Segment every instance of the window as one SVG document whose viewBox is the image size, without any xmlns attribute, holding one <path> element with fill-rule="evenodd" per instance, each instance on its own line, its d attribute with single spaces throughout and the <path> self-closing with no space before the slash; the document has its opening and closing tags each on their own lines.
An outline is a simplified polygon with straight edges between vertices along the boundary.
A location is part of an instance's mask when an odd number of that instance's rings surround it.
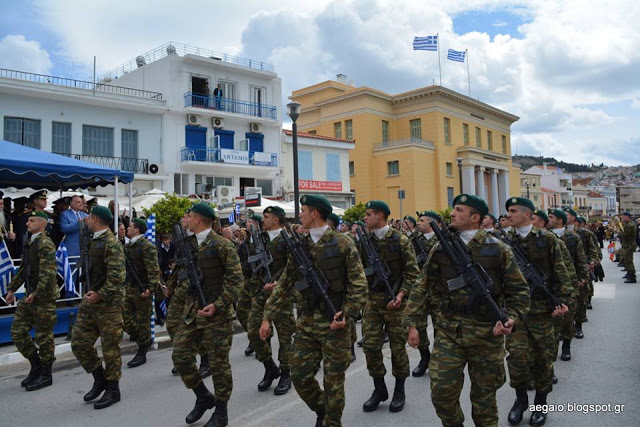
<svg viewBox="0 0 640 427">
<path fill-rule="evenodd" d="M 410 120 L 410 133 L 411 139 L 422 139 L 421 126 L 421 119 L 413 119 L 415 120 Z"/>
<path fill-rule="evenodd" d="M 298 151 L 299 175 L 299 179 L 309 180 L 313 180 L 313 174 L 312 151 Z"/>
<path fill-rule="evenodd" d="M 5 117 L 4 122 L 4 139 L 7 141 L 26 146 L 39 149 L 41 145 L 40 138 L 40 128 L 41 124 L 40 120 L 36 120 L 12 117 Z"/>
<path fill-rule="evenodd" d="M 233 186 L 233 177 L 215 177 L 214 180 L 214 186 Z"/>
<path fill-rule="evenodd" d="M 389 138 L 389 122 L 385 120 L 382 120 L 382 143 L 384 144 L 388 142 Z"/>
<path fill-rule="evenodd" d="M 349 174 L 351 175 L 355 175 L 355 166 L 353 161 L 350 161 L 349 164 Z"/>
<path fill-rule="evenodd" d="M 71 154 L 71 123 L 52 122 L 52 152 L 66 155 Z"/>
<path fill-rule="evenodd" d="M 447 193 L 448 205 L 449 207 L 453 207 L 454 193 L 454 188 L 452 187 L 447 187 Z"/>
<path fill-rule="evenodd" d="M 506 154 L 507 152 L 507 145 L 506 136 L 504 135 L 501 136 L 502 142 L 502 153 Z"/>
<path fill-rule="evenodd" d="M 82 154 L 86 155 L 105 156 L 113 157 L 113 144 L 114 132 L 113 128 L 99 127 L 95 126 L 83 125 Z"/>
<path fill-rule="evenodd" d="M 481 133 L 481 129 L 478 127 L 476 127 L 475 130 L 476 143 L 476 147 L 481 148 L 482 146 Z"/>
<path fill-rule="evenodd" d="M 334 136 L 335 138 L 342 139 L 342 123 L 340 122 L 336 122 L 338 123 L 334 123 Z"/>
<path fill-rule="evenodd" d="M 122 164 L 121 169 L 134 172 L 138 170 L 136 166 L 138 155 L 138 130 L 130 130 L 122 129 L 121 150 Z"/>
<path fill-rule="evenodd" d="M 464 145 L 467 146 L 469 145 L 469 128 L 468 124 L 463 124 L 463 137 Z"/>
<path fill-rule="evenodd" d="M 538 195 L 534 195 L 533 198 L 534 196 L 534 201 L 538 201 Z"/>
<path fill-rule="evenodd" d="M 450 177 L 453 176 L 453 167 L 452 163 L 448 162 L 446 162 L 446 175 Z"/>
<path fill-rule="evenodd" d="M 492 136 L 492 132 L 491 131 L 487 131 L 487 144 L 488 150 L 493 150 Z"/>
<path fill-rule="evenodd" d="M 272 180 L 270 180 L 256 179 L 256 187 L 260 187 L 262 190 L 262 194 L 265 196 L 272 196 L 273 194 L 273 189 Z"/>
<path fill-rule="evenodd" d="M 190 193 L 188 187 L 188 174 L 174 174 L 174 192 L 177 194 L 188 194 Z"/>
<path fill-rule="evenodd" d="M 399 161 L 389 161 L 391 162 L 387 162 L 388 170 L 388 175 L 397 175 L 400 173 L 399 170 Z"/>
<path fill-rule="evenodd" d="M 449 145 L 451 144 L 450 129 L 450 119 L 448 118 L 444 118 L 444 142 Z"/>
<path fill-rule="evenodd" d="M 346 133 L 345 138 L 349 140 L 352 140 L 353 138 L 353 125 L 352 120 L 347 120 L 345 121 Z"/>
<path fill-rule="evenodd" d="M 340 163 L 339 154 L 327 153 L 326 156 L 326 169 L 327 169 L 326 173 L 327 181 L 332 182 L 336 182 L 341 181 L 340 167 Z"/>
</svg>

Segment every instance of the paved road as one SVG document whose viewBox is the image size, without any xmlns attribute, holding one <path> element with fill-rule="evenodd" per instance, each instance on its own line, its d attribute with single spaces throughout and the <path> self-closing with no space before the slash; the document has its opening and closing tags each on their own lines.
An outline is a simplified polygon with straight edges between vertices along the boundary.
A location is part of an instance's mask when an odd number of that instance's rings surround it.
<svg viewBox="0 0 640 427">
<path fill-rule="evenodd" d="M 609 261 L 605 260 L 606 279 L 604 283 L 597 283 L 593 309 L 588 312 L 589 322 L 584 325 L 585 340 L 573 340 L 573 361 L 556 363 L 556 372 L 560 381 L 549 398 L 549 403 L 568 405 L 569 403 L 626 405 L 621 413 L 600 413 L 564 412 L 550 414 L 547 425 L 578 426 L 637 426 L 640 413 L 640 365 L 638 356 L 640 348 L 640 285 L 622 284 L 622 273 Z M 0 377 L 0 425 L 46 426 L 181 426 L 194 401 L 194 395 L 184 388 L 179 378 L 171 375 L 171 351 L 167 349 L 150 353 L 148 365 L 133 369 L 124 368 L 121 384 L 123 401 L 108 409 L 97 411 L 82 401 L 82 396 L 91 386 L 91 377 L 77 367 L 54 373 L 54 386 L 32 393 L 23 392 L 18 383 L 26 375 L 24 370 Z M 235 335 L 231 356 L 235 381 L 232 399 L 229 406 L 231 426 L 312 426 L 315 419 L 293 390 L 288 395 L 277 397 L 270 392 L 258 393 L 256 386 L 263 373 L 262 366 L 252 357 L 245 357 L 243 351 L 247 343 L 246 334 Z M 388 401 L 375 413 L 364 413 L 360 407 L 373 390 L 362 352 L 358 349 L 358 360 L 348 369 L 346 391 L 347 400 L 343 420 L 344 426 L 388 426 L 394 423 L 404 426 L 440 426 L 430 399 L 428 377 L 407 379 L 408 400 L 404 411 L 397 414 L 388 413 Z M 506 384 L 498 391 L 501 425 L 507 425 L 506 417 L 514 398 L 514 391 Z M 467 424 L 471 426 L 468 379 L 461 397 Z M 417 351 L 410 349 L 412 367 L 416 365 L 419 358 Z M 210 416 L 210 411 L 198 425 L 204 424 Z M 636 254 L 636 265 L 640 265 L 640 254 Z M 522 425 L 528 424 L 528 412 Z M 393 385 L 388 377 L 387 384 L 391 389 Z M 391 354 L 386 349 L 387 363 Z M 125 364 L 132 356 L 125 355 Z"/>
</svg>

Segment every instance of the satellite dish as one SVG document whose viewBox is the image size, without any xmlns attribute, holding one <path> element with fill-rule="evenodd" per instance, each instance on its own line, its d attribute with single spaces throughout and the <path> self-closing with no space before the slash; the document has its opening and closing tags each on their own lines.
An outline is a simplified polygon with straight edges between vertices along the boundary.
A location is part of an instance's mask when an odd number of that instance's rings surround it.
<svg viewBox="0 0 640 427">
<path fill-rule="evenodd" d="M 136 57 L 136 63 L 138 67 L 142 67 L 142 66 L 146 65 L 146 61 L 144 57 L 144 56 L 141 55 Z"/>
<path fill-rule="evenodd" d="M 167 54 L 171 55 L 172 54 L 176 54 L 176 48 L 172 45 L 170 44 L 166 49 Z"/>
</svg>

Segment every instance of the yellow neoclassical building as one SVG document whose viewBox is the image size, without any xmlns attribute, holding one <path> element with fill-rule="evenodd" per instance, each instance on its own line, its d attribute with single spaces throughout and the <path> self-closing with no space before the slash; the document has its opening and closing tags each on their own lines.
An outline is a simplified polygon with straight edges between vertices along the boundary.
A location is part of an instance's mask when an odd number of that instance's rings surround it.
<svg viewBox="0 0 640 427">
<path fill-rule="evenodd" d="M 461 191 L 482 196 L 489 204 L 490 212 L 496 215 L 503 212 L 507 197 L 520 193 L 520 168 L 512 166 L 510 140 L 510 127 L 519 117 L 441 86 L 430 86 L 394 95 L 367 87 L 355 87 L 345 82 L 331 80 L 294 91 L 290 98 L 302 104 L 301 112 L 297 122 L 299 130 L 314 134 L 355 140 L 355 146 L 349 156 L 350 182 L 358 203 L 377 198 L 387 201 L 395 218 L 427 209 L 445 209 Z M 399 199 L 400 190 L 404 190 L 404 200 Z"/>
</svg>

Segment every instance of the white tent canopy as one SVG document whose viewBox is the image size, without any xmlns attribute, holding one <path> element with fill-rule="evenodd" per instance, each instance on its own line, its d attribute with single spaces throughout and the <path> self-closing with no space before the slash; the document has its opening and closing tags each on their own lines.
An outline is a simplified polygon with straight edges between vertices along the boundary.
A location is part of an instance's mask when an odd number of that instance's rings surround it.
<svg viewBox="0 0 640 427">
<path fill-rule="evenodd" d="M 257 213 L 262 214 L 263 210 L 270 206 L 274 206 L 282 208 L 284 210 L 287 217 L 294 217 L 294 208 L 292 204 L 291 205 L 279 201 L 268 199 L 263 197 L 261 200 L 261 205 L 247 208 L 247 210 L 251 210 Z M 219 210 L 220 218 L 226 218 L 234 209 L 234 207 L 226 207 L 223 209 Z M 244 212 L 244 203 L 242 203 L 241 208 L 241 212 Z"/>
</svg>

